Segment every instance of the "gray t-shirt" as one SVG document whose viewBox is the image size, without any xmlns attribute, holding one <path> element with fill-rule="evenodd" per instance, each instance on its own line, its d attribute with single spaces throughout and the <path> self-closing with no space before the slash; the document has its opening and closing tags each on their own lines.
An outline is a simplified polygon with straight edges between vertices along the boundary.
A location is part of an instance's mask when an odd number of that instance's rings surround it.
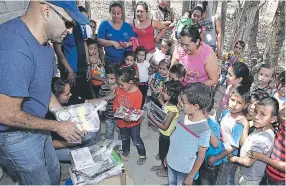
<svg viewBox="0 0 286 186">
<path fill-rule="evenodd" d="M 265 131 L 257 131 L 257 128 L 254 132 L 249 135 L 244 143 L 241 148 L 240 155 L 240 157 L 245 157 L 249 155 L 247 153 L 251 150 L 255 152 L 260 152 L 266 155 L 266 156 L 270 156 L 270 154 L 272 150 L 274 142 L 274 135 L 275 137 L 273 130 L 269 129 Z M 259 160 L 256 160 L 254 164 L 250 167 L 241 167 L 241 170 L 244 177 L 248 180 L 253 181 L 257 181 L 261 180 L 264 175 L 264 172 L 267 164 Z"/>
<path fill-rule="evenodd" d="M 167 164 L 173 169 L 179 172 L 186 173 L 190 173 L 196 160 L 199 147 L 203 147 L 207 148 L 209 147 L 209 143 L 211 132 L 211 130 L 206 119 L 197 122 L 193 122 L 188 119 L 188 116 L 181 113 L 176 123 L 176 129 L 170 138 L 170 145 L 169 150 L 167 156 Z"/>
<path fill-rule="evenodd" d="M 216 19 L 214 15 L 210 15 L 204 20 L 200 21 L 200 24 L 206 28 L 206 38 L 205 43 L 209 45 L 216 45 L 217 40 L 216 25 Z"/>
</svg>

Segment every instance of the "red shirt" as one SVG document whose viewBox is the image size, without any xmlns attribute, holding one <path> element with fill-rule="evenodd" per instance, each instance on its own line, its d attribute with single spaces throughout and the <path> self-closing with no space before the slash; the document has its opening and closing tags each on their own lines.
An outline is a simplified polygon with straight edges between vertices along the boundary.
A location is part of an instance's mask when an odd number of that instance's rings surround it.
<svg viewBox="0 0 286 186">
<path fill-rule="evenodd" d="M 271 156 L 272 159 L 285 162 L 285 142 L 286 144 L 285 135 L 285 126 L 286 128 L 285 121 L 284 122 L 280 124 L 279 129 L 274 140 L 274 146 L 272 151 Z M 266 172 L 267 175 L 269 179 L 274 181 L 276 182 L 281 181 L 285 181 L 285 172 L 278 170 L 270 165 L 267 165 Z"/>
<path fill-rule="evenodd" d="M 141 109 L 142 99 L 142 95 L 141 91 L 137 88 L 137 89 L 135 92 L 129 93 L 122 90 L 121 88 L 117 87 L 117 95 L 114 100 L 113 107 L 113 109 L 114 111 L 121 106 L 123 106 L 127 108 L 139 109 L 139 110 Z M 118 125 L 119 128 L 130 128 L 140 124 L 141 120 L 140 118 L 138 121 L 132 122 L 129 123 L 121 119 L 118 119 L 117 117 L 116 121 Z"/>
</svg>

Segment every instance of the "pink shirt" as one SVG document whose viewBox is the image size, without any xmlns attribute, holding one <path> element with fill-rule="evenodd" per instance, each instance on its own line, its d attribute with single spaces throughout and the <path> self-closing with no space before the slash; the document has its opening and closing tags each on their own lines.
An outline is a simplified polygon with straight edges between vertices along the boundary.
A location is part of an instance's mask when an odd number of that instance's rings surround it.
<svg viewBox="0 0 286 186">
<path fill-rule="evenodd" d="M 210 54 L 212 52 L 212 48 L 203 42 L 202 42 L 200 50 L 197 54 L 193 56 L 186 53 L 184 51 L 182 47 L 178 47 L 179 60 L 181 64 L 183 64 L 185 68 L 186 72 L 184 82 L 189 83 L 201 82 L 202 83 L 209 79 L 206 71 L 205 68 L 207 58 Z"/>
</svg>

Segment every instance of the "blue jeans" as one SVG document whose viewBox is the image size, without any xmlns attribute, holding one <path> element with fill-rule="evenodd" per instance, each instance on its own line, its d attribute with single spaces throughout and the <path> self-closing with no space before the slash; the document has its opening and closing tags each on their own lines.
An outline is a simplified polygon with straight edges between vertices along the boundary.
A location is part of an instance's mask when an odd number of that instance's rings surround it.
<svg viewBox="0 0 286 186">
<path fill-rule="evenodd" d="M 116 126 L 117 125 L 115 120 L 113 119 L 107 118 L 106 120 L 105 118 L 106 130 L 106 138 L 109 140 L 113 140 L 114 138 L 114 130 Z"/>
<path fill-rule="evenodd" d="M 136 146 L 139 156 L 145 157 L 146 156 L 146 152 L 144 144 L 142 139 L 140 136 L 140 124 L 137 124 L 139 125 L 129 128 L 120 128 L 121 137 L 122 139 L 122 149 L 124 154 L 129 154 L 130 152 L 130 138 L 131 136 L 134 146 Z"/>
<path fill-rule="evenodd" d="M 168 179 L 169 185 L 183 185 L 184 182 L 186 178 L 186 177 L 190 174 L 186 173 L 179 172 L 173 169 L 169 166 L 168 167 Z"/>
<path fill-rule="evenodd" d="M 8 174 L 18 181 L 20 185 L 59 185 L 60 181 L 60 167 L 58 159 L 56 155 L 55 151 L 50 134 L 50 132 L 44 131 L 31 131 L 21 130 L 23 131 L 5 132 L 0 132 L 0 162 L 6 169 Z"/>
</svg>

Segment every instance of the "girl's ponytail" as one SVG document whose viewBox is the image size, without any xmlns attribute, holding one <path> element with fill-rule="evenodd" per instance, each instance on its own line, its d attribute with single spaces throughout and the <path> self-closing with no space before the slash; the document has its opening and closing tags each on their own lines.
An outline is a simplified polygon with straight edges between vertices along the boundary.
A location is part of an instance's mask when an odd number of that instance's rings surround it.
<svg viewBox="0 0 286 186">
<path fill-rule="evenodd" d="M 250 73 L 249 69 L 246 64 L 241 62 L 238 62 L 234 64 L 232 68 L 233 70 L 233 72 L 237 79 L 238 78 L 242 78 L 242 80 L 240 84 L 243 86 L 249 87 L 250 89 L 252 82 L 253 84 L 254 78 Z"/>
</svg>

